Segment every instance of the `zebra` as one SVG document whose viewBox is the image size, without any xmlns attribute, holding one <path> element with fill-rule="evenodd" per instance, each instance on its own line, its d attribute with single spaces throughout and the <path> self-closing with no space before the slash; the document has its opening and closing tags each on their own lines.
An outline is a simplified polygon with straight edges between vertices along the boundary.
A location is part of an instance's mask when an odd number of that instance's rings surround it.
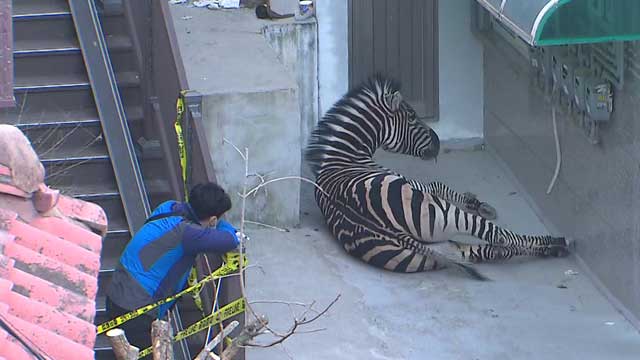
<svg viewBox="0 0 640 360">
<path fill-rule="evenodd" d="M 413 108 L 403 99 L 398 82 L 382 75 L 375 75 L 347 93 L 325 114 L 312 131 L 304 153 L 316 181 L 315 199 L 331 232 L 347 253 L 374 266 L 396 272 L 412 273 L 452 267 L 462 270 L 477 279 L 487 279 L 472 266 L 479 262 L 495 262 L 518 256 L 560 257 L 568 255 L 569 247 L 565 238 L 546 235 L 537 236 L 518 234 L 494 223 L 494 209 L 469 193 L 460 194 L 441 182 L 426 183 L 409 179 L 376 163 L 372 158 L 378 148 L 427 160 L 437 159 L 440 149 L 440 141 L 437 133 L 418 118 Z M 452 236 L 461 234 L 471 235 L 485 241 L 480 244 L 470 245 L 451 240 Z"/>
</svg>

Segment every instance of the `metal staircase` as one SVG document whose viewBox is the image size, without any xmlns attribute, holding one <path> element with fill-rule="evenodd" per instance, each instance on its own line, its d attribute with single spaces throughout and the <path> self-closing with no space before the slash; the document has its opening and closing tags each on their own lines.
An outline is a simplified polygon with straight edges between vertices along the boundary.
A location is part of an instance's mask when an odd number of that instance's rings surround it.
<svg viewBox="0 0 640 360">
<path fill-rule="evenodd" d="M 108 127 L 114 124 L 101 124 L 98 109 L 102 111 L 100 101 L 96 102 L 81 49 L 68 0 L 13 0 L 15 90 L 17 109 L 3 112 L 2 122 L 15 124 L 28 136 L 46 168 L 46 182 L 64 193 L 99 204 L 107 213 L 109 220 L 109 231 L 104 241 L 99 284 L 104 285 L 113 271 L 119 256 L 131 235 L 131 218 L 144 219 L 143 204 L 133 204 L 129 197 L 128 215 L 123 204 L 127 204 L 127 194 L 121 192 L 116 179 L 124 160 L 121 147 L 107 147 Z M 144 101 L 141 83 L 141 74 L 122 8 L 111 1 L 109 7 L 100 11 L 100 21 L 121 99 L 130 138 L 136 140 L 144 136 Z M 162 158 L 145 156 L 146 151 L 138 151 L 138 159 L 135 153 L 128 155 L 141 164 L 146 189 L 151 207 L 172 196 Z M 113 357 L 110 348 L 103 338 L 99 337 L 96 346 L 96 359 L 109 359 Z M 96 323 L 105 321 L 103 286 L 99 288 Z M 70 0 L 82 6 L 88 3 Z M 126 173 L 120 179 L 130 178 Z M 110 158 L 116 152 L 116 158 Z"/>
<path fill-rule="evenodd" d="M 46 168 L 48 184 L 72 196 L 99 204 L 108 213 L 109 231 L 103 243 L 95 324 L 105 322 L 104 289 L 131 234 L 141 223 L 149 209 L 166 200 L 182 198 L 183 187 L 173 122 L 176 117 L 176 99 L 181 90 L 190 90 L 176 40 L 168 2 L 159 0 L 13 0 L 14 57 L 16 109 L 0 110 L 0 121 L 17 125 L 28 136 Z M 189 159 L 188 184 L 215 180 L 215 171 L 211 161 L 201 113 L 202 98 L 197 92 L 189 91 L 184 99 L 187 106 L 184 128 Z M 170 317 L 175 330 L 199 320 L 202 315 L 189 296 L 182 298 Z M 190 358 L 189 354 L 199 351 L 203 345 L 205 333 L 198 333 L 179 343 L 174 352 L 176 359 Z M 219 300 L 223 305 L 240 296 L 238 280 L 229 279 L 222 288 Z M 96 359 L 113 359 L 113 354 L 104 336 L 98 336 L 95 349 Z M 215 267 L 220 264 L 217 255 L 206 259 L 200 255 L 195 263 L 201 275 L 207 273 L 209 263 Z M 211 309 L 214 290 L 207 284 L 202 294 L 206 309 Z M 244 321 L 244 317 L 239 315 L 230 320 Z"/>
</svg>

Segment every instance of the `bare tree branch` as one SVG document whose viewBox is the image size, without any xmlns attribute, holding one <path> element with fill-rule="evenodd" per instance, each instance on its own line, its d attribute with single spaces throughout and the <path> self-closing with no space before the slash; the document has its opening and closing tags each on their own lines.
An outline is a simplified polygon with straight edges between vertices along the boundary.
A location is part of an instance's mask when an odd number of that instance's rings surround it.
<svg viewBox="0 0 640 360">
<path fill-rule="evenodd" d="M 273 225 L 257 222 L 255 221 L 245 220 L 245 223 L 250 224 L 252 224 L 264 227 L 269 228 L 282 232 L 290 232 L 290 230 L 285 228 L 281 228 Z"/>
<path fill-rule="evenodd" d="M 220 356 L 222 360 L 231 360 L 237 353 L 245 344 L 247 342 L 262 333 L 264 328 L 268 322 L 268 318 L 264 316 L 260 316 L 247 324 L 241 332 L 232 342 L 231 346 L 228 347 Z"/>
<path fill-rule="evenodd" d="M 339 299 L 342 295 L 338 295 L 325 309 L 321 311 L 311 318 L 307 319 L 305 314 L 309 311 L 307 310 L 303 315 L 302 319 L 295 319 L 294 323 L 290 329 L 286 334 L 278 336 L 280 338 L 268 344 L 246 343 L 245 342 L 245 346 L 249 347 L 266 348 L 274 346 L 283 343 L 287 339 L 293 335 L 301 331 L 297 331 L 298 327 L 306 325 L 313 322 L 325 314 Z M 321 330 L 310 331 L 312 332 L 316 332 Z"/>
<path fill-rule="evenodd" d="M 252 304 L 275 304 L 294 305 L 303 307 L 307 307 L 310 305 L 300 302 L 293 302 L 278 300 L 254 300 L 249 302 Z"/>
</svg>

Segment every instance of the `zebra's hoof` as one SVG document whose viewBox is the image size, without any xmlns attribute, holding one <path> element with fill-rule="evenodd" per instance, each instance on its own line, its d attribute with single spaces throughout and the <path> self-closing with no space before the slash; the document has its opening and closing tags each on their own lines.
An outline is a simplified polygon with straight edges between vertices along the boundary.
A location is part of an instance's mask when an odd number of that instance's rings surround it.
<svg viewBox="0 0 640 360">
<path fill-rule="evenodd" d="M 547 256 L 556 257 L 565 257 L 569 255 L 571 251 L 570 252 L 572 241 L 563 237 L 555 237 L 551 243 L 548 247 L 546 253 Z"/>
<path fill-rule="evenodd" d="M 470 192 L 464 192 L 463 195 L 465 199 L 464 205 L 465 211 L 467 211 L 478 215 L 488 220 L 495 220 L 497 217 L 497 211 L 490 205 L 485 202 L 482 202 L 478 200 L 476 195 Z"/>
<path fill-rule="evenodd" d="M 548 250 L 548 256 L 555 257 L 567 257 L 570 253 L 569 249 L 565 246 L 551 246 Z"/>
<path fill-rule="evenodd" d="M 575 250 L 575 245 L 576 247 L 575 240 L 572 238 L 564 238 L 563 236 L 562 240 L 563 238 L 565 242 L 565 246 L 569 251 L 574 252 Z"/>
<path fill-rule="evenodd" d="M 497 217 L 497 211 L 490 205 L 485 202 L 481 202 L 477 210 L 478 214 L 485 219 L 490 220 L 495 220 Z"/>
</svg>

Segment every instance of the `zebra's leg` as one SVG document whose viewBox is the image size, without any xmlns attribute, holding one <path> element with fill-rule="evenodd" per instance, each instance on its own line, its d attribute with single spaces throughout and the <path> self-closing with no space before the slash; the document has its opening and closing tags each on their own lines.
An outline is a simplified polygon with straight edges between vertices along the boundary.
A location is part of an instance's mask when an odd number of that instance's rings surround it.
<svg viewBox="0 0 640 360">
<path fill-rule="evenodd" d="M 566 256 L 569 252 L 568 242 L 562 237 L 555 237 L 548 235 L 528 235 L 518 234 L 510 230 L 503 228 L 488 220 L 478 215 L 467 212 L 436 197 L 432 197 L 437 208 L 444 209 L 444 218 L 442 231 L 433 237 L 435 241 L 445 241 L 458 233 L 473 236 L 485 241 L 489 244 L 505 248 L 516 247 L 523 254 L 527 251 L 537 251 L 548 252 L 549 256 Z"/>
<path fill-rule="evenodd" d="M 461 206 L 465 211 L 479 215 L 488 220 L 495 220 L 497 217 L 497 212 L 494 207 L 485 202 L 482 202 L 478 200 L 476 195 L 469 192 L 462 193 L 457 192 L 441 182 L 435 181 L 437 182 L 432 182 L 427 185 L 427 192 L 444 200 Z"/>
<path fill-rule="evenodd" d="M 394 236 L 375 236 L 370 233 L 361 232 L 348 236 L 340 236 L 343 247 L 349 254 L 374 266 L 395 272 L 409 273 L 438 270 L 449 267 L 460 270 L 478 280 L 486 280 L 487 278 L 472 267 L 471 262 L 462 258 L 459 252 L 454 250 L 447 243 L 433 244 L 427 244 L 417 240 L 406 234 L 398 234 Z"/>
<path fill-rule="evenodd" d="M 469 245 L 450 240 L 450 243 L 454 244 L 463 259 L 474 263 L 487 262 L 494 262 L 511 259 L 512 257 L 519 256 L 550 257 L 559 257 L 568 255 L 568 251 L 565 247 L 559 246 L 549 246 L 525 248 L 514 246 L 500 246 L 491 244 Z"/>
</svg>

